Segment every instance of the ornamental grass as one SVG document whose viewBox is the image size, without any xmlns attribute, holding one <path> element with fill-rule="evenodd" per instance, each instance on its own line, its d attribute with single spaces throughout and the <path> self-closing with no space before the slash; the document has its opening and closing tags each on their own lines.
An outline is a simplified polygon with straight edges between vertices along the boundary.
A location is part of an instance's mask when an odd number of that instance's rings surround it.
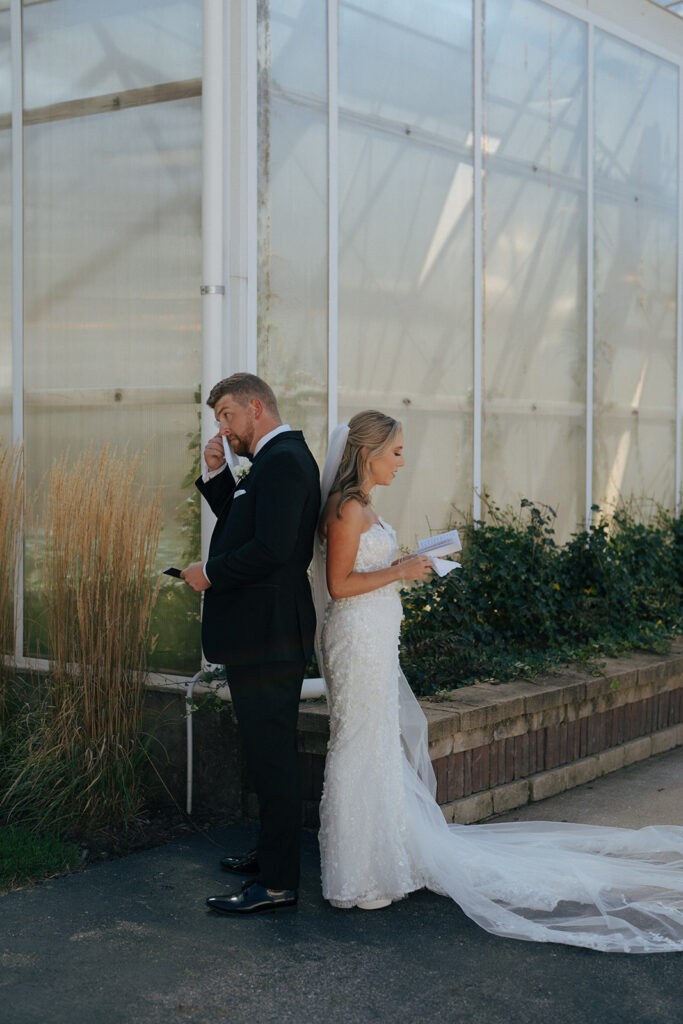
<svg viewBox="0 0 683 1024">
<path fill-rule="evenodd" d="M 42 583 L 41 607 L 49 671 L 37 694 L 35 682 L 27 688 L 25 701 L 13 719 L 11 741 L 3 764 L 4 794 L 0 802 L 9 816 L 55 832 L 129 820 L 142 806 L 145 753 L 142 732 L 142 706 L 146 661 L 150 645 L 150 620 L 159 585 L 154 569 L 161 523 L 160 497 L 138 482 L 141 457 L 114 453 L 106 447 L 97 454 L 91 450 L 70 463 L 66 455 L 55 463 L 44 486 L 35 521 L 36 562 Z"/>
<path fill-rule="evenodd" d="M 10 696 L 10 689 L 14 677 L 13 660 L 17 619 L 16 614 L 18 603 L 15 599 L 19 577 L 22 549 L 22 531 L 24 512 L 24 483 L 22 450 L 20 446 L 9 447 L 0 442 L 0 557 L 0 727 L 4 723 Z"/>
</svg>

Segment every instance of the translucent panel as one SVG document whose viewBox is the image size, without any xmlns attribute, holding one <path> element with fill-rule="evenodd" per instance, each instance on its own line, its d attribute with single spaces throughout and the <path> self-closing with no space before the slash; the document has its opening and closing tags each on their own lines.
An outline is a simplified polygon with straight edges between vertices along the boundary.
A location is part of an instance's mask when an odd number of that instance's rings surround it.
<svg viewBox="0 0 683 1024">
<path fill-rule="evenodd" d="M 521 497 L 545 503 L 557 511 L 556 533 L 559 540 L 566 539 L 583 518 L 585 501 L 585 276 L 586 272 L 585 193 L 549 187 L 502 173 L 488 172 L 486 182 L 486 250 L 484 375 L 485 385 L 485 409 L 483 451 L 483 488 L 497 504 L 518 507 Z"/>
<path fill-rule="evenodd" d="M 272 0 L 269 4 L 259 6 L 259 31 L 260 67 L 268 73 L 269 86 L 274 92 L 282 89 L 322 100 L 327 96 L 327 36 L 326 3 L 319 0 Z"/>
<path fill-rule="evenodd" d="M 678 100 L 677 76 L 669 64 L 599 33 L 596 37 L 595 100 L 596 104 L 595 375 L 595 432 L 594 499 L 610 508 L 621 498 L 651 498 L 671 507 L 675 498 L 675 408 L 677 213 L 676 203 Z"/>
<path fill-rule="evenodd" d="M 11 53 L 10 20 L 9 0 L 6 4 L 0 3 L 0 115 L 9 114 L 11 103 Z"/>
<path fill-rule="evenodd" d="M 317 91 L 326 85 L 315 60 L 299 62 L 301 42 L 318 53 L 326 54 L 326 24 L 311 8 L 321 9 L 325 5 L 280 1 L 271 3 L 272 22 L 270 35 L 267 20 L 259 23 L 259 58 L 261 81 L 259 96 L 259 196 L 258 371 L 275 389 L 283 417 L 294 427 L 304 430 L 308 443 L 318 458 L 324 458 L 327 440 L 327 286 L 328 263 L 327 242 L 327 99 Z M 282 80 L 292 83 L 309 98 L 302 102 L 300 94 L 285 94 L 280 87 Z M 271 41 L 279 40 L 277 51 L 270 49 Z M 283 44 L 286 33 L 291 42 Z"/>
<path fill-rule="evenodd" d="M 470 4 L 433 0 L 366 0 L 361 4 L 341 1 L 339 11 L 340 50 L 339 83 L 341 108 L 394 124 L 392 129 L 407 132 L 417 129 L 464 143 L 471 130 L 472 29 Z"/>
<path fill-rule="evenodd" d="M 604 198 L 596 199 L 596 291 L 595 428 L 594 499 L 610 508 L 621 498 L 650 498 L 672 508 L 675 498 L 676 240 L 676 211 Z"/>
<path fill-rule="evenodd" d="M 545 170 L 579 179 L 585 178 L 586 68 L 586 28 L 583 23 L 534 0 L 487 0 L 485 35 L 485 87 L 487 99 L 484 111 L 484 151 L 490 155 L 519 161 L 528 169 L 541 173 Z"/>
<path fill-rule="evenodd" d="M 75 455 L 92 443 L 97 450 L 106 442 L 135 451 L 147 447 L 146 472 L 149 482 L 162 488 L 165 527 L 159 562 L 176 562 L 187 542 L 180 535 L 177 517 L 185 502 L 181 484 L 189 467 L 188 434 L 197 428 L 195 393 L 201 375 L 199 278 L 200 274 L 201 115 L 199 99 L 127 109 L 118 113 L 63 120 L 25 128 L 25 413 L 27 466 L 30 484 L 37 485 L 53 458 L 68 447 Z M 197 625 L 184 650 L 181 622 L 176 637 L 160 641 L 157 657 L 166 667 L 193 668 L 199 659 Z"/>
<path fill-rule="evenodd" d="M 598 31 L 595 46 L 595 162 L 596 188 L 601 182 L 616 192 L 622 189 L 632 201 L 642 201 L 643 195 L 635 199 L 634 188 L 655 198 L 676 202 L 678 149 L 677 136 L 678 69 L 667 62 Z"/>
<path fill-rule="evenodd" d="M 487 2 L 486 55 L 485 123 L 488 131 L 484 163 L 485 278 L 483 487 L 496 504 L 518 507 L 521 497 L 548 504 L 557 512 L 556 535 L 564 541 L 583 519 L 585 503 L 586 199 L 585 170 L 586 100 L 586 26 L 539 4 L 518 0 L 513 3 Z"/>
<path fill-rule="evenodd" d="M 25 104 L 28 108 L 168 82 L 200 77 L 202 45 L 201 0 L 93 0 L 52 0 L 48 3 L 31 4 L 24 6 Z"/>
<path fill-rule="evenodd" d="M 390 490 L 377 495 L 379 511 L 398 528 L 402 543 L 409 545 L 431 528 L 441 529 L 453 514 L 453 503 L 465 510 L 471 506 L 472 414 L 472 179 L 469 91 L 471 30 L 463 4 L 367 4 L 373 15 L 361 16 L 356 9 L 341 12 L 340 25 L 340 257 L 339 398 L 341 419 L 367 407 L 378 407 L 403 421 L 407 466 Z M 372 44 L 374 71 L 369 68 L 365 53 Z M 352 116 L 346 112 L 352 103 L 358 112 Z M 432 72 L 438 55 L 438 74 Z"/>
<path fill-rule="evenodd" d="M 8 115 L 0 129 L 0 438 L 6 443 L 12 442 L 12 259 L 12 153 L 10 119 Z M 0 10 L 0 115 L 9 113 L 11 107 L 10 54 L 10 10 Z"/>
</svg>

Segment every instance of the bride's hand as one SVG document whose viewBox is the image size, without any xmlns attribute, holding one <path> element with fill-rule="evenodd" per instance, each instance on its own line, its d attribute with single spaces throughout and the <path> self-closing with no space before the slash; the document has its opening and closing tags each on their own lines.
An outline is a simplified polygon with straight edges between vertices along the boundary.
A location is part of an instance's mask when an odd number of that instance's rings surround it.
<svg viewBox="0 0 683 1024">
<path fill-rule="evenodd" d="M 400 560 L 397 564 L 399 569 L 401 579 L 422 582 L 426 581 L 433 572 L 433 564 L 430 556 L 417 554 Z"/>
</svg>

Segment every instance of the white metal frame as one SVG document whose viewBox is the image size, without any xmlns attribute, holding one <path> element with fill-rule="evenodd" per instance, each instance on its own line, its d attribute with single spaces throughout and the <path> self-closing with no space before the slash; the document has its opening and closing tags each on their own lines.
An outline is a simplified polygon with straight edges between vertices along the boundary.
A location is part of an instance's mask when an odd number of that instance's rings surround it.
<svg viewBox="0 0 683 1024">
<path fill-rule="evenodd" d="M 588 7 L 573 0 L 537 0 L 542 4 L 556 9 L 637 47 L 664 59 L 674 64 L 680 65 L 683 60 L 681 54 L 667 48 L 623 27 L 616 22 L 593 11 Z"/>
<path fill-rule="evenodd" d="M 256 373 L 257 369 L 257 314 L 258 258 L 257 215 L 258 205 L 258 145 L 257 74 L 257 4 L 249 0 L 242 0 L 243 42 L 246 59 L 246 93 L 242 98 L 242 114 L 246 137 L 246 157 L 242 181 L 245 201 L 244 206 L 246 222 L 245 252 L 247 284 L 247 304 L 246 321 L 247 342 L 246 365 L 248 371 Z"/>
<path fill-rule="evenodd" d="M 338 311 L 339 307 L 338 282 L 339 252 L 339 174 L 338 151 L 338 67 L 339 19 L 338 0 L 328 0 L 327 7 L 328 94 L 328 350 L 327 354 L 328 362 L 328 437 L 337 424 L 338 416 Z"/>
<path fill-rule="evenodd" d="M 10 13 L 10 26 L 12 110 L 11 144 L 12 148 L 12 427 L 14 444 L 24 444 L 24 409 L 23 386 L 24 350 L 24 182 L 23 163 L 24 147 L 23 124 L 24 89 L 23 62 L 23 20 L 21 0 L 11 0 Z M 24 554 L 19 559 L 15 581 L 15 656 L 19 664 L 23 658 Z"/>
<path fill-rule="evenodd" d="M 683 419 L 682 405 L 683 399 L 683 68 L 679 64 L 678 73 L 679 92 L 678 98 L 678 231 L 677 274 L 677 310 L 676 327 L 677 331 L 676 350 L 676 382 L 675 469 L 675 515 L 679 517 L 681 509 L 681 468 L 683 453 L 682 423 Z"/>
<path fill-rule="evenodd" d="M 592 522 L 593 486 L 593 437 L 594 415 L 594 243 L 595 235 L 594 212 L 594 27 L 589 23 L 587 43 L 587 81 L 586 100 L 587 106 L 586 131 L 586 347 L 585 489 L 585 529 L 590 530 Z"/>
<path fill-rule="evenodd" d="M 484 265 L 483 242 L 483 172 L 482 149 L 483 123 L 483 84 L 484 44 L 483 25 L 484 9 L 483 0 L 474 0 L 473 5 L 473 257 L 474 261 L 473 276 L 473 515 L 475 522 L 481 518 L 481 497 L 482 481 L 484 393 L 483 367 L 484 363 L 483 344 L 483 283 Z"/>
</svg>

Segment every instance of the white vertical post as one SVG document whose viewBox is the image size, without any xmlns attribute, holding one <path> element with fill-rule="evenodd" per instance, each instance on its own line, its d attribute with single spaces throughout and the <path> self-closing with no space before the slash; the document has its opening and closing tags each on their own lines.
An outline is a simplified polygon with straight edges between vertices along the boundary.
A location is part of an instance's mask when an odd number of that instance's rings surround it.
<svg viewBox="0 0 683 1024">
<path fill-rule="evenodd" d="M 216 432 L 213 411 L 205 405 L 210 389 L 222 377 L 222 341 L 225 292 L 223 254 L 223 145 L 224 103 L 223 0 L 204 0 L 203 11 L 202 156 L 203 163 L 202 184 L 202 369 L 201 419 L 202 450 L 207 440 Z M 206 559 L 210 536 L 215 520 L 206 503 L 202 501 L 202 557 Z"/>
<path fill-rule="evenodd" d="M 484 36 L 483 27 L 484 9 L 482 0 L 474 0 L 473 5 L 473 256 L 474 263 L 473 272 L 473 516 L 475 520 L 481 518 L 483 404 L 483 180 L 482 176 L 483 108 L 483 94 Z"/>
<path fill-rule="evenodd" d="M 678 182 L 677 205 L 678 227 L 677 262 L 676 307 L 677 311 L 676 324 L 676 410 L 675 433 L 675 516 L 680 516 L 681 495 L 682 426 L 683 374 L 683 70 L 679 64 L 678 73 L 679 90 L 678 99 Z"/>
<path fill-rule="evenodd" d="M 257 94 L 258 90 L 257 43 L 257 4 L 251 0 L 242 0 L 244 27 L 244 47 L 246 66 L 243 71 L 242 80 L 246 85 L 242 95 L 243 118 L 242 123 L 244 144 L 246 148 L 244 182 L 246 225 L 246 271 L 247 303 L 246 328 L 247 370 L 256 374 L 258 366 L 257 352 L 258 244 L 258 113 Z"/>
<path fill-rule="evenodd" d="M 594 27 L 590 23 L 587 27 L 587 96 L 586 137 L 586 404 L 585 437 L 585 527 L 590 530 L 592 521 L 593 487 L 594 402 L 594 293 L 595 289 L 594 270 L 595 213 L 594 194 Z"/>
<path fill-rule="evenodd" d="M 23 306 L 24 284 L 24 238 L 23 121 L 24 91 L 23 56 L 23 21 L 21 0 L 11 0 L 10 14 L 11 84 L 12 208 L 12 428 L 14 444 L 24 444 L 24 406 L 23 395 L 24 355 L 24 315 Z M 15 580 L 15 657 L 19 663 L 23 656 L 24 553 L 19 558 Z"/>
<path fill-rule="evenodd" d="M 223 0 L 228 11 L 224 44 L 226 77 L 225 91 L 227 99 L 224 117 L 224 146 L 226 174 L 224 180 L 224 255 L 228 285 L 228 300 L 225 311 L 224 330 L 225 337 L 222 372 L 224 377 L 237 370 L 257 373 L 257 326 L 258 216 L 257 5 L 253 0 Z"/>
<path fill-rule="evenodd" d="M 328 76 L 328 374 L 328 437 L 337 424 L 338 416 L 338 325 L 339 307 L 338 298 L 339 236 L 339 175 L 338 152 L 338 51 L 339 43 L 338 20 L 338 0 L 328 0 L 327 8 Z"/>
</svg>

